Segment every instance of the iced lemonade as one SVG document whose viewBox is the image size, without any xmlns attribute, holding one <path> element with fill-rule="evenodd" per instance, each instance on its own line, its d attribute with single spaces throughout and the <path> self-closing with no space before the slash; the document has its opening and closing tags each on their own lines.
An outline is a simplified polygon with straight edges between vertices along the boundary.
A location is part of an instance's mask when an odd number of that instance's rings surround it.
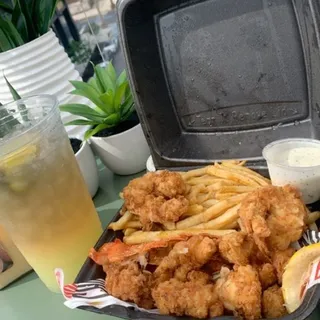
<svg viewBox="0 0 320 320">
<path fill-rule="evenodd" d="M 53 291 L 59 291 L 54 274 L 54 269 L 58 267 L 64 270 L 66 284 L 73 282 L 88 254 L 88 250 L 94 245 L 102 232 L 101 224 L 73 153 L 66 133 L 57 112 L 53 112 L 33 128 L 1 145 L 0 156 L 0 222 L 10 234 L 14 242 L 48 288 Z"/>
</svg>

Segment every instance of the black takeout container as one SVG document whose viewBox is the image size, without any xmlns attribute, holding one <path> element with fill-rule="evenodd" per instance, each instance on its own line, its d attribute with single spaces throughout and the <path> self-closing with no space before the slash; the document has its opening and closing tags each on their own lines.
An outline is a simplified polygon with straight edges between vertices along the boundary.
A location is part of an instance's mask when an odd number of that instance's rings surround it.
<svg viewBox="0 0 320 320">
<path fill-rule="evenodd" d="M 245 159 L 250 167 L 266 174 L 266 164 L 262 157 L 262 149 L 269 143 L 277 139 L 299 137 L 320 139 L 320 0 L 124 0 L 118 0 L 117 7 L 121 41 L 137 112 L 157 169 L 185 170 L 189 168 L 209 164 L 216 160 L 229 159 Z M 308 291 L 303 303 L 297 311 L 279 319 L 284 320 L 320 320 L 320 311 L 317 305 L 320 298 L 319 284 Z M 110 306 L 103 309 L 79 307 L 86 310 L 127 319 L 175 320 L 191 318 L 156 315 L 119 306 Z M 78 283 L 105 277 L 103 269 L 88 258 L 74 282 Z M 105 230 L 95 247 L 97 251 L 104 243 L 123 237 L 111 230 Z M 224 316 L 216 319 L 227 320 L 235 317 Z M 315 208 L 320 209 L 320 205 L 316 203 Z M 118 212 L 113 221 L 119 218 Z"/>
</svg>

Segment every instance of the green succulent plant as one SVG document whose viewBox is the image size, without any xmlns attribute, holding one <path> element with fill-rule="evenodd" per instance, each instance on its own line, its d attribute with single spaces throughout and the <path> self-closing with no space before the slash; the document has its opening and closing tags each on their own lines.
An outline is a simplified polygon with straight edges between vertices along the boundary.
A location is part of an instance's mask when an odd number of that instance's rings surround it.
<svg viewBox="0 0 320 320">
<path fill-rule="evenodd" d="M 0 0 L 0 52 L 4 52 L 22 45 L 31 41 L 46 33 L 49 30 L 56 6 L 59 0 Z"/>
<path fill-rule="evenodd" d="M 134 104 L 125 69 L 118 77 L 113 65 L 110 61 L 106 67 L 94 66 L 94 75 L 87 83 L 79 81 L 70 81 L 75 89 L 70 94 L 82 96 L 90 100 L 95 106 L 93 107 L 82 104 L 66 104 L 60 106 L 60 110 L 80 117 L 83 119 L 77 119 L 64 124 L 67 125 L 88 125 L 91 127 L 86 132 L 84 138 L 85 140 L 105 129 L 115 127 L 129 118 L 134 111 Z"/>
</svg>

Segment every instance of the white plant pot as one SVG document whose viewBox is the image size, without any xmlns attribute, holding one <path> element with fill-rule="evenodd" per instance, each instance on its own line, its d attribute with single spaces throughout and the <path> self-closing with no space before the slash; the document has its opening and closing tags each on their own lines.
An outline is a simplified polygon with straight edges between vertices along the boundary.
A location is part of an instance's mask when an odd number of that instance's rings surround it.
<svg viewBox="0 0 320 320">
<path fill-rule="evenodd" d="M 49 30 L 46 34 L 30 42 L 11 50 L 0 53 L 0 102 L 4 104 L 13 100 L 8 87 L 3 76 L 3 72 L 13 86 L 22 97 L 37 94 L 49 94 L 57 96 L 59 103 L 88 103 L 87 99 L 81 97 L 68 94 L 73 88 L 69 81 L 74 80 L 83 81 L 69 58 L 64 49 L 59 43 L 58 39 L 53 31 Z M 87 129 L 79 126 L 73 126 L 65 128 L 70 136 L 83 136 L 83 132 Z M 61 115 L 64 123 L 76 118 L 72 115 L 63 112 Z"/>
<path fill-rule="evenodd" d="M 140 124 L 139 124 L 134 127 L 124 132 L 107 137 L 92 137 L 90 140 L 94 151 L 99 157 L 105 166 L 115 173 L 121 175 L 128 175 L 140 172 L 146 168 L 146 161 L 151 154 Z"/>
<path fill-rule="evenodd" d="M 91 197 L 94 197 L 99 187 L 99 183 L 98 170 L 96 160 L 92 151 L 89 143 L 85 141 L 82 145 L 79 151 L 75 155 L 80 168 L 81 172 L 86 183 Z"/>
<path fill-rule="evenodd" d="M 147 159 L 146 166 L 147 172 L 155 172 L 156 170 L 153 160 L 152 156 L 151 156 Z"/>
</svg>

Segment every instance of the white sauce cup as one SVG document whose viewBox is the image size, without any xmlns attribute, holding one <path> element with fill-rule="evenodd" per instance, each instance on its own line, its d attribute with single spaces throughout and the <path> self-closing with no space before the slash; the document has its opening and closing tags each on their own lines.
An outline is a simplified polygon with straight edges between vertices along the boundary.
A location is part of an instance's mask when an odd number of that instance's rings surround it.
<svg viewBox="0 0 320 320">
<path fill-rule="evenodd" d="M 304 166 L 298 164 L 295 166 L 292 165 L 292 160 L 289 165 L 289 155 L 292 150 L 298 148 L 309 148 L 317 149 L 314 154 L 319 153 L 320 149 L 320 141 L 311 139 L 295 138 L 290 139 L 277 140 L 269 144 L 263 149 L 262 153 L 267 163 L 270 176 L 273 185 L 278 186 L 282 186 L 289 184 L 295 186 L 299 189 L 306 204 L 309 204 L 318 201 L 320 198 L 320 157 L 317 163 L 313 161 L 312 165 L 305 164 Z M 307 154 L 304 160 L 308 161 Z"/>
</svg>

